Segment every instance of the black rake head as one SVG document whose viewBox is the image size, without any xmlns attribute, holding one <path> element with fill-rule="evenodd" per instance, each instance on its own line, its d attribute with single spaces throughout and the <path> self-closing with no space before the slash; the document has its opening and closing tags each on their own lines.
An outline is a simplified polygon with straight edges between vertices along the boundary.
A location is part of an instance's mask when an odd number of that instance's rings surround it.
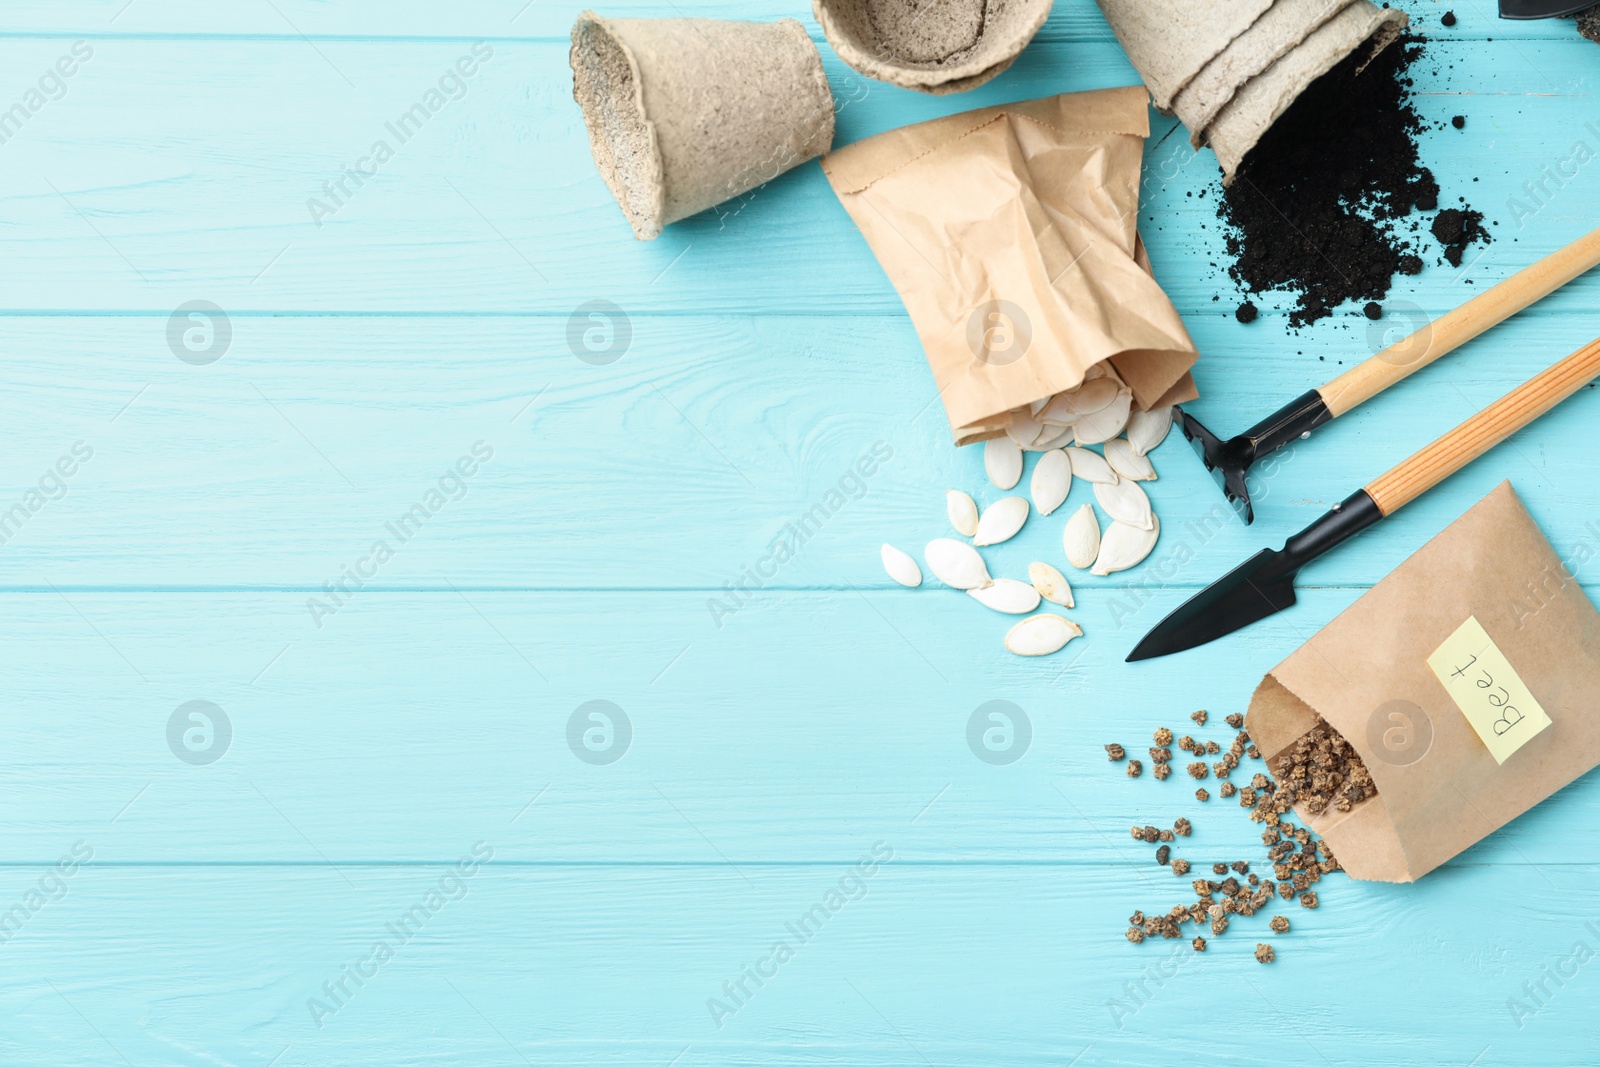
<svg viewBox="0 0 1600 1067">
<path fill-rule="evenodd" d="M 1256 441 L 1243 435 L 1225 441 L 1218 438 L 1193 416 L 1179 407 L 1177 411 L 1179 426 L 1207 469 L 1217 481 L 1225 496 L 1247 526 L 1253 522 L 1254 515 L 1246 478 L 1247 471 L 1256 458 Z"/>
</svg>

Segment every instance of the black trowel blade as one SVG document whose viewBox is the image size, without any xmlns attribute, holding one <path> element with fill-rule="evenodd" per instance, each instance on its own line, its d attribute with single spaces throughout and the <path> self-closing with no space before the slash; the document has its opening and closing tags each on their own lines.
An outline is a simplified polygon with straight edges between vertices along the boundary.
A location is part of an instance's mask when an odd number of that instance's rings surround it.
<svg viewBox="0 0 1600 1067">
<path fill-rule="evenodd" d="M 1263 550 L 1176 609 L 1150 632 L 1126 658 L 1130 662 L 1166 655 L 1203 645 L 1292 606 L 1297 601 L 1293 582 L 1301 567 L 1383 518 L 1383 512 L 1364 489 L 1344 500 L 1285 543 L 1283 550 Z"/>
<path fill-rule="evenodd" d="M 1130 662 L 1153 658 L 1189 649 L 1210 642 L 1292 606 L 1297 601 L 1293 581 L 1299 567 L 1288 560 L 1285 551 L 1268 549 L 1262 551 L 1176 609 L 1144 637 L 1126 659 Z"/>
</svg>

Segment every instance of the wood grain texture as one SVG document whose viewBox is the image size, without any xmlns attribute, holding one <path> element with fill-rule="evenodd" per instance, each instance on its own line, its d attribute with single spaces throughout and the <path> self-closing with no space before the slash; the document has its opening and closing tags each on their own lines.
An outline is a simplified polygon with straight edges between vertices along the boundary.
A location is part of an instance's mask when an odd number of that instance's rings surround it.
<svg viewBox="0 0 1600 1067">
<path fill-rule="evenodd" d="M 894 454 L 765 586 L 770 588 L 888 588 L 876 550 L 886 540 L 914 553 L 946 531 L 943 492 L 959 486 L 986 504 L 1004 495 L 986 481 L 978 449 L 954 449 L 914 332 L 903 317 L 633 316 L 627 354 L 605 367 L 574 357 L 564 319 L 507 317 L 232 316 L 232 347 L 217 363 L 197 367 L 172 356 L 165 315 L 0 318 L 0 359 L 10 387 L 0 393 L 0 440 L 8 452 L 0 514 L 11 508 L 77 440 L 95 450 L 65 489 L 0 543 L 0 584 L 29 589 L 319 589 L 363 556 L 479 440 L 495 454 L 368 582 L 371 589 L 720 589 L 753 565 L 880 440 Z M 1186 539 L 1197 557 L 1178 585 L 1202 585 L 1266 543 L 1281 541 L 1371 478 L 1592 337 L 1593 323 L 1581 315 L 1545 311 L 1511 321 L 1258 469 L 1256 525 L 1240 526 L 1178 433 L 1153 456 L 1161 476 L 1148 490 L 1168 526 L 1157 560 Z M 1600 398 L 1584 393 L 1463 474 L 1461 496 L 1422 501 L 1338 563 L 1338 582 L 1370 584 L 1504 477 L 1544 490 L 1524 495 L 1555 543 L 1564 549 L 1590 538 L 1600 516 L 1589 451 L 1562 445 L 1583 438 Z M 1280 321 L 1249 329 L 1215 313 L 1188 322 L 1210 362 L 1194 412 L 1219 432 L 1236 432 L 1312 385 L 1324 367 L 1383 342 L 1387 321 L 1369 330 L 1330 324 L 1314 341 L 1286 337 Z M 1021 571 L 1035 558 L 1062 564 L 1060 512 L 989 552 L 998 567 Z M 1074 581 L 1087 591 L 1143 582 L 1144 570 Z M 1069 506 L 1092 498 L 1080 480 Z"/>
<path fill-rule="evenodd" d="M 82 827 L 105 828 L 104 859 L 130 863 L 443 861 L 474 827 L 496 827 L 503 858 L 524 862 L 837 862 L 852 856 L 859 825 L 904 825 L 896 848 L 916 862 L 1102 862 L 1133 859 L 1126 828 L 1190 816 L 1203 843 L 1258 855 L 1260 830 L 1233 801 L 1197 802 L 1187 777 L 1129 780 L 1102 748 L 1115 740 L 1139 757 L 1159 725 L 1190 733 L 1189 712 L 1204 706 L 1216 720 L 1193 735 L 1231 741 L 1221 716 L 1243 709 L 1259 677 L 1360 593 L 1357 589 L 1306 589 L 1300 606 L 1229 639 L 1225 671 L 1206 652 L 1183 653 L 1163 672 L 1121 662 L 1138 637 L 1188 595 L 1185 589 L 1107 595 L 1078 591 L 1083 637 L 1058 656 L 1018 661 L 1000 648 L 1011 621 L 950 590 L 763 593 L 714 626 L 704 593 L 359 593 L 317 630 L 300 594 L 13 594 L 0 640 L 34 648 L 29 688 L 13 695 L 20 719 L 45 722 L 66 714 L 70 728 L 29 730 L 13 738 L 0 801 L 11 815 L 0 830 L 0 856 L 40 863 Z M 1600 815 L 1600 782 L 1586 779 L 1462 858 L 1464 865 L 1564 862 L 1571 850 L 1559 829 Z M 196 767 L 175 759 L 164 731 L 176 708 L 196 698 L 216 703 L 231 722 L 232 738 L 217 763 Z M 599 698 L 617 704 L 633 730 L 616 763 L 592 766 L 575 759 L 567 727 L 582 705 Z M 993 699 L 1013 702 L 1032 735 L 1009 766 L 980 762 L 966 734 L 977 708 Z"/>
<path fill-rule="evenodd" d="M 196 0 L 40 0 L 21 0 L 6 7 L 5 26 L 10 33 L 76 36 L 251 36 L 293 40 L 343 38 L 565 38 L 578 9 L 534 0 L 492 0 L 444 8 L 427 0 L 350 0 L 336 4 L 307 0 L 275 0 L 271 5 L 218 5 Z M 604 8 L 617 17 L 696 17 L 768 20 L 786 17 L 800 20 L 820 41 L 821 35 L 809 8 L 767 0 L 675 0 L 669 8 L 639 0 L 621 0 Z M 1414 9 L 1415 28 L 1431 36 L 1450 39 L 1569 40 L 1573 34 L 1570 24 L 1550 21 L 1509 22 L 1464 18 L 1450 30 L 1440 24 L 1445 5 L 1425 2 Z M 1059 0 L 1038 39 L 1107 43 L 1113 36 L 1092 0 Z"/>
<path fill-rule="evenodd" d="M 1600 230 L 1592 231 L 1495 285 L 1460 306 L 1445 313 L 1318 389 L 1333 417 L 1341 416 L 1394 384 L 1539 301 L 1600 264 Z"/>
<path fill-rule="evenodd" d="M 1129 945 L 1120 935 L 1130 910 L 1168 900 L 1165 888 L 1149 889 L 1124 867 L 989 865 L 967 869 L 886 862 L 803 944 L 785 929 L 825 898 L 879 840 L 893 848 L 893 835 L 863 824 L 848 864 L 748 868 L 748 882 L 726 869 L 695 867 L 526 868 L 490 860 L 361 986 L 318 1028 L 306 1003 L 370 953 L 392 923 L 438 887 L 444 868 L 403 866 L 349 870 L 349 885 L 325 869 L 298 867 L 127 868 L 91 863 L 5 947 L 8 965 L 0 987 L 9 1014 L 0 1047 L 13 1061 L 52 1067 L 219 1062 L 334 1067 L 377 1060 L 400 1065 L 650 1063 L 884 1065 L 1096 1064 L 1159 1063 L 1174 1041 L 1213 1041 L 1206 1061 L 1241 1066 L 1273 1059 L 1350 1064 L 1466 1063 L 1489 1047 L 1503 1062 L 1582 1067 L 1593 1025 L 1588 963 L 1560 989 L 1542 976 L 1583 942 L 1594 948 L 1593 866 L 1438 872 L 1413 888 L 1340 885 L 1315 912 L 1293 906 L 1291 933 L 1273 937 L 1279 962 L 1264 969 L 1250 957 L 1265 922 L 1239 920 L 1201 956 L 1171 940 Z M 770 955 L 787 936 L 795 953 L 718 1028 L 706 1003 Z M 1543 1010 L 1516 1020 L 1507 1002 L 1540 979 L 1551 992 Z M 1483 920 L 1483 898 L 1518 900 L 1512 931 Z M 37 868 L 4 871 L 5 891 L 24 894 L 42 875 Z M 1201 1012 L 1218 1037 L 1174 1036 Z M 461 854 L 493 837 L 465 837 Z"/>
<path fill-rule="evenodd" d="M 1422 495 L 1540 417 L 1591 382 L 1600 372 L 1600 340 L 1596 340 L 1565 358 L 1474 415 L 1465 422 L 1366 486 L 1367 491 L 1386 516 Z"/>
<path fill-rule="evenodd" d="M 18 0 L 0 13 L 0 115 L 81 39 L 93 55 L 0 146 L 0 638 L 8 668 L 0 778 L 0 1060 L 32 1067 L 614 1064 L 906 1065 L 1251 1063 L 1589 1063 L 1597 985 L 1574 945 L 1600 950 L 1586 833 L 1600 809 L 1600 779 L 1585 778 L 1413 887 L 1327 881 L 1317 911 L 1294 908 L 1271 969 L 1249 958 L 1262 926 L 1239 923 L 1204 954 L 1122 939 L 1129 911 L 1178 903 L 1183 887 L 1126 828 L 1191 817 L 1195 860 L 1260 859 L 1257 830 L 1233 804 L 1197 802 L 1183 780 L 1128 779 L 1103 753 L 1208 707 L 1216 736 L 1264 672 L 1502 479 L 1510 477 L 1563 556 L 1600 545 L 1592 395 L 1584 392 L 1307 574 L 1300 605 L 1216 646 L 1145 665 L 1120 662 L 1143 630 L 1199 587 L 1592 337 L 1600 279 L 1586 277 L 1274 459 L 1245 529 L 1175 435 L 1155 456 L 1163 540 L 1143 567 L 1101 580 L 1070 571 L 1086 636 L 1055 657 L 1019 662 L 999 646 L 1010 621 L 947 589 L 891 587 L 876 561 L 883 540 L 911 551 L 944 532 L 943 491 L 959 485 L 992 502 L 976 451 L 953 449 L 914 333 L 894 292 L 813 163 L 647 244 L 634 242 L 592 165 L 571 94 L 565 35 L 579 8 L 525 0 L 200 3 L 195 0 Z M 1199 417 L 1231 433 L 1595 226 L 1600 178 L 1573 143 L 1600 148 L 1600 51 L 1562 23 L 1501 23 L 1480 10 L 1407 0 L 1433 42 L 1417 73 L 1425 155 L 1444 191 L 1486 210 L 1496 239 L 1458 271 L 1436 263 L 1395 285 L 1379 323 L 1350 312 L 1290 333 L 1279 293 L 1241 327 L 1215 210 L 1215 158 L 1153 115 L 1141 224 L 1155 267 L 1201 347 Z M 1064 0 L 1013 70 L 971 94 L 935 99 L 862 80 L 821 47 L 840 111 L 839 143 L 966 108 L 1135 80 L 1092 2 Z M 771 980 L 718 1021 L 708 1006 L 881 841 L 895 854 Z M 385 965 L 319 1020 L 309 1006 L 481 841 L 494 854 Z M 878 444 L 893 452 L 775 574 L 732 596 L 779 538 Z M 968 740 L 973 713 L 993 699 L 1012 702 L 1031 734 L 1015 763 L 983 762 Z M 805 5 L 621 1 L 605 15 L 799 18 L 818 37 Z M 404 144 L 387 128 L 481 40 L 494 54 Z M 997 574 L 1060 558 L 1061 511 L 986 552 Z M 622 758 L 604 764 L 582 738 L 593 700 L 612 702 L 631 729 Z M 188 701 L 210 701 L 229 725 L 218 760 L 196 763 L 220 734 L 184 736 Z M 382 138 L 394 157 L 333 200 L 327 191 Z M 402 538 L 388 527 L 436 489 L 444 502 Z M 94 855 L 59 883 L 49 869 L 82 842 Z M 205 321 L 174 312 L 192 300 L 221 306 Z M 396 551 L 367 575 L 377 540 Z"/>
<path fill-rule="evenodd" d="M 231 312 L 316 310 L 404 315 L 487 312 L 567 316 L 588 300 L 609 299 L 631 313 L 904 314 L 898 298 L 813 161 L 642 246 L 635 240 L 590 159 L 563 42 L 503 42 L 454 98 L 403 142 L 387 129 L 472 47 L 461 41 L 356 41 L 316 47 L 290 40 L 137 38 L 91 43 L 95 56 L 4 147 L 10 167 L 0 171 L 0 204 L 11 221 L 0 237 L 0 309 L 170 312 L 184 301 L 207 298 Z M 1497 239 L 1459 271 L 1436 264 L 1396 286 L 1391 306 L 1439 314 L 1486 286 L 1591 229 L 1600 183 L 1587 163 L 1558 190 L 1539 170 L 1571 158 L 1573 141 L 1600 121 L 1593 43 L 1575 40 L 1505 43 L 1492 92 L 1478 93 L 1484 42 L 1441 41 L 1426 63 L 1421 111 L 1431 124 L 1426 143 L 1447 203 L 1464 196 L 1493 210 Z M 1191 150 L 1171 119 L 1156 117 L 1147 161 L 1142 229 L 1158 276 L 1184 313 L 1218 313 L 1214 298 L 1235 299 L 1215 215 L 1213 154 Z M 956 110 L 1051 93 L 1133 83 L 1137 78 L 1115 44 L 1048 43 L 1026 50 L 1006 76 L 951 101 L 856 77 L 825 48 L 823 61 L 840 105 L 837 144 Z M 0 39 L 0 64 L 18 71 L 17 96 L 68 49 L 71 39 Z M 1514 220 L 1506 202 L 1539 180 L 1551 193 Z M 1594 306 L 1600 279 L 1586 277 L 1563 294 L 1565 306 Z M 358 186 L 345 169 L 376 166 L 371 148 L 382 139 L 395 154 Z M 1471 134 L 1447 126 L 1457 113 L 1468 116 Z M 129 85 L 137 86 L 137 106 L 123 107 Z M 333 211 L 312 218 L 313 198 Z M 750 268 L 780 262 L 782 272 Z"/>
</svg>

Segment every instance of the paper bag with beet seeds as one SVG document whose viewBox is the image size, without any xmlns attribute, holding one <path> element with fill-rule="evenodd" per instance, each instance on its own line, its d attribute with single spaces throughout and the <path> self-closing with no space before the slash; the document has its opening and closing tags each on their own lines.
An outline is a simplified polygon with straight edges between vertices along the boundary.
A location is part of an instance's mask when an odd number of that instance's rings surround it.
<svg viewBox="0 0 1600 1067">
<path fill-rule="evenodd" d="M 1092 366 L 1109 360 L 1141 411 L 1197 396 L 1189 372 L 1197 352 L 1178 314 L 1151 274 L 1137 235 L 1142 149 L 1148 130 L 1148 96 L 1142 86 L 1063 95 L 966 112 L 870 137 L 824 157 L 824 172 L 900 295 L 919 334 L 958 445 L 1003 433 L 1009 413 L 1078 386 Z"/>
<path fill-rule="evenodd" d="M 1595 550 L 1587 545 L 1566 562 L 1557 555 L 1508 483 L 1503 483 L 1269 673 L 1251 699 L 1246 729 L 1276 772 L 1285 752 L 1323 720 L 1355 748 L 1376 786 L 1376 795 L 1340 811 L 1332 805 L 1316 816 L 1295 805 L 1305 823 L 1324 837 L 1349 875 L 1362 879 L 1405 883 L 1419 878 L 1600 764 L 1600 617 L 1572 574 Z"/>
</svg>

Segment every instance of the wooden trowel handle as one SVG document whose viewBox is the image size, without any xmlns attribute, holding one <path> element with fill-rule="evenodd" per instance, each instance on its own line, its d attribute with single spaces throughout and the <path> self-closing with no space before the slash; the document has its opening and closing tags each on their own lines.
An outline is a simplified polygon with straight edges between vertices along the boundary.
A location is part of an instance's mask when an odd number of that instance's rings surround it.
<svg viewBox="0 0 1600 1067">
<path fill-rule="evenodd" d="M 1366 491 L 1386 517 L 1522 429 L 1573 394 L 1600 374 L 1600 340 L 1596 340 L 1534 377 L 1366 486 Z"/>
<path fill-rule="evenodd" d="M 1597 229 L 1506 279 L 1324 385 L 1319 391 L 1333 417 L 1340 416 L 1421 368 L 1538 301 L 1600 263 L 1600 229 Z"/>
</svg>

